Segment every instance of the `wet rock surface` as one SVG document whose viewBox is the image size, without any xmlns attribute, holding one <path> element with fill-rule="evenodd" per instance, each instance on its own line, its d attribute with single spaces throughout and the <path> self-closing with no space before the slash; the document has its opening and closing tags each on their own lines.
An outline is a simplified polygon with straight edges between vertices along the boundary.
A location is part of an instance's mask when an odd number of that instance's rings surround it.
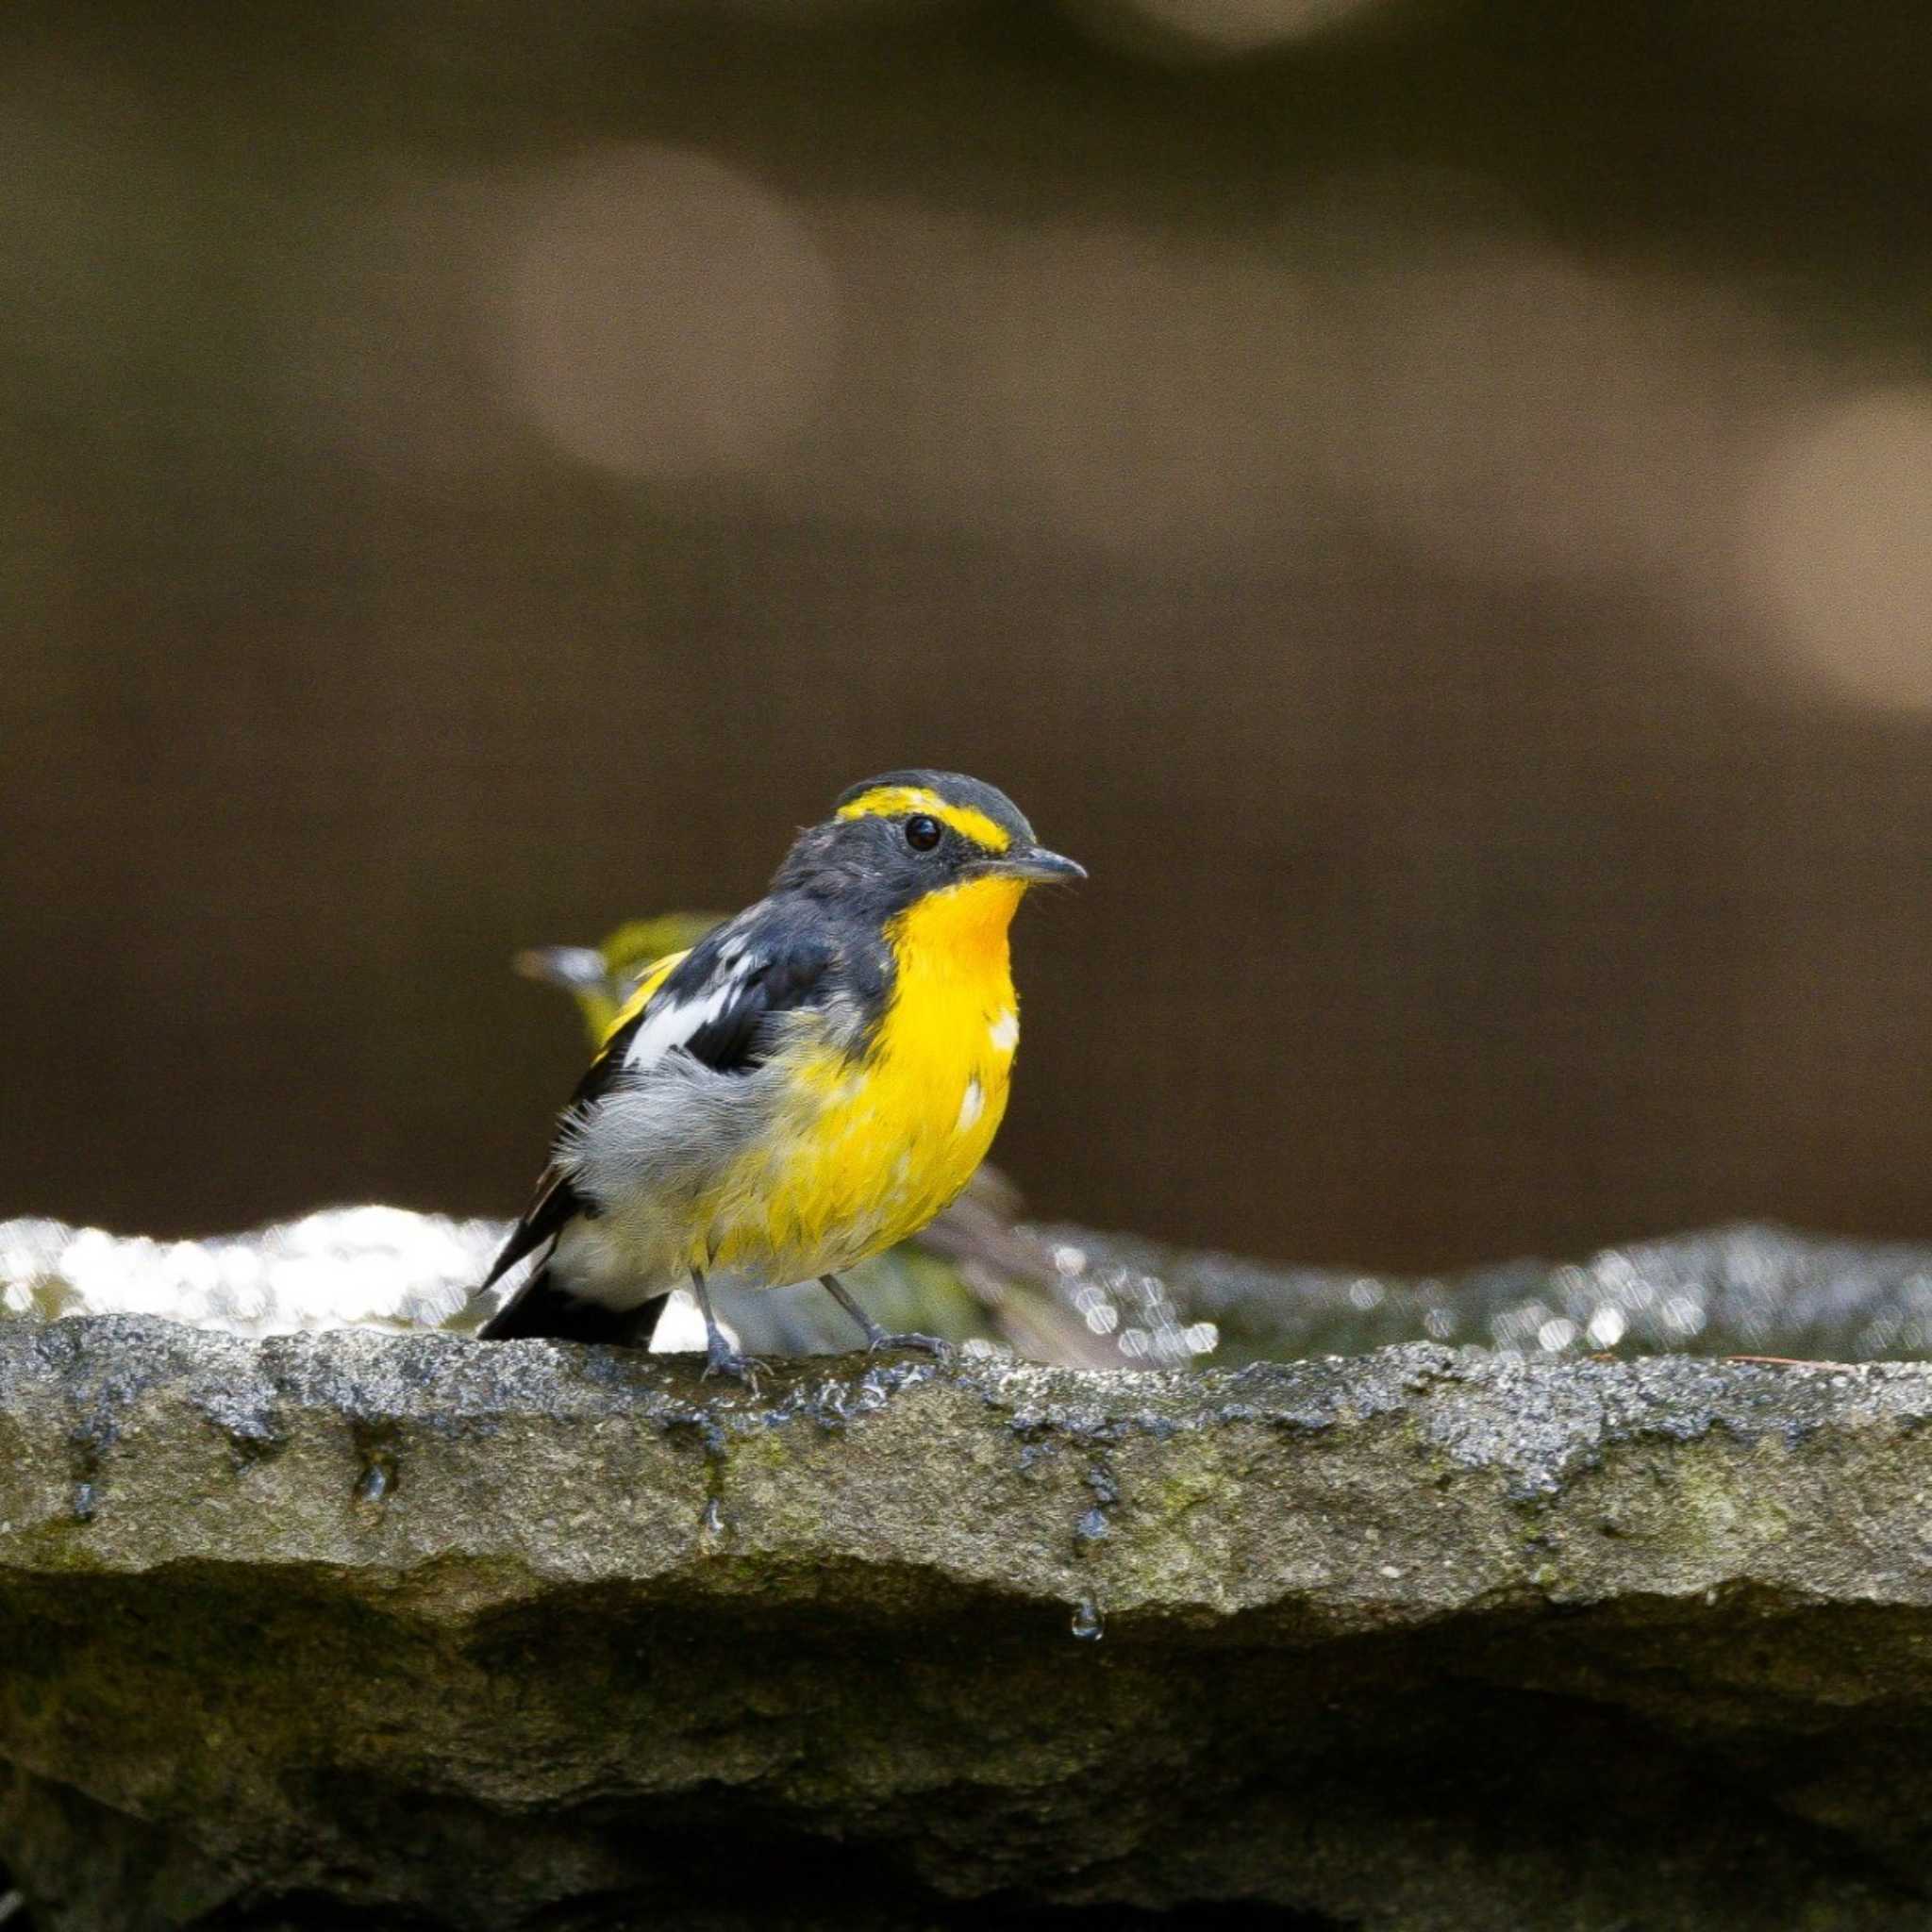
<svg viewBox="0 0 1932 1932">
<path fill-rule="evenodd" d="M 1547 1359 L 1622 1352 L 1757 1353 L 1857 1360 L 1932 1357 L 1932 1246 L 1853 1241 L 1746 1223 L 1607 1248 L 1578 1262 L 1526 1257 L 1429 1278 L 1293 1266 L 1166 1246 L 1130 1235 L 1021 1223 L 1009 1189 L 983 1171 L 973 1189 L 917 1238 L 852 1272 L 855 1292 L 884 1324 L 1009 1347 L 1025 1358 L 1090 1368 L 1234 1364 L 1431 1340 Z M 0 1222 L 0 1322 L 128 1311 L 257 1336 L 358 1325 L 472 1331 L 489 1308 L 471 1295 L 501 1243 L 508 1224 L 371 1205 L 331 1208 L 243 1233 L 166 1242 L 31 1217 Z M 753 1291 L 723 1275 L 715 1285 L 721 1312 L 748 1350 L 790 1355 L 841 1351 L 852 1344 L 851 1324 L 813 1284 Z M 680 1293 L 658 1329 L 660 1351 L 699 1346 L 696 1308 Z"/>
<path fill-rule="evenodd" d="M 689 1359 L 366 1331 L 244 1340 L 119 1315 L 0 1327 L 0 1848 L 42 1928 L 801 1925 L 1113 1924 L 1137 1912 L 1208 1924 L 1458 1927 L 1922 1926 L 1932 1914 L 1932 1372 L 1914 1365 L 1783 1367 L 1700 1360 L 1513 1362 L 1428 1344 L 1234 1372 L 1131 1374 L 850 1358 L 775 1364 L 756 1394 L 700 1383 Z"/>
<path fill-rule="evenodd" d="M 1524 1257 L 1437 1276 L 1407 1277 L 1268 1263 L 1239 1257 L 1174 1249 L 1129 1236 L 1074 1228 L 1037 1230 L 1075 1294 L 1104 1292 L 1124 1301 L 1140 1284 L 1156 1283 L 1186 1322 L 1204 1324 L 1216 1338 L 1211 1359 L 1222 1362 L 1329 1352 L 1349 1353 L 1423 1339 L 1545 1358 L 1576 1357 L 1610 1350 L 1727 1355 L 1755 1352 L 1849 1361 L 1932 1357 L 1932 1246 L 1863 1242 L 1747 1222 L 1614 1246 L 1576 1262 Z"/>
</svg>

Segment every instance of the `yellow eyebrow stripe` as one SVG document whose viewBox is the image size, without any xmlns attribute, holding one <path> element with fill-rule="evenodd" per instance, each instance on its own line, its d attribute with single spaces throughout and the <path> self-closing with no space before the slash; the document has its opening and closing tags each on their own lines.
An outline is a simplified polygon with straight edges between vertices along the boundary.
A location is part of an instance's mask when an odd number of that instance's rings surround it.
<svg viewBox="0 0 1932 1932">
<path fill-rule="evenodd" d="M 984 848 L 996 853 L 1006 851 L 1011 843 L 1010 835 L 994 821 L 975 808 L 950 805 L 929 790 L 921 788 L 891 786 L 875 788 L 839 809 L 838 818 L 852 819 L 868 816 L 891 816 L 922 812 L 938 819 Z"/>
</svg>

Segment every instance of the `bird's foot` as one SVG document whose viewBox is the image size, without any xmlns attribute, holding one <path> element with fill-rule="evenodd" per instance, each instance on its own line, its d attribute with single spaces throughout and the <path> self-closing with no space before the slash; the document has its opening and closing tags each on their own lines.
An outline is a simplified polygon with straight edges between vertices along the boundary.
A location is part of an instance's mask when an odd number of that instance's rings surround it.
<svg viewBox="0 0 1932 1932">
<path fill-rule="evenodd" d="M 767 1367 L 763 1361 L 744 1356 L 734 1350 L 719 1337 L 707 1348 L 707 1364 L 700 1379 L 708 1379 L 714 1374 L 729 1376 L 739 1381 L 753 1394 L 758 1393 L 758 1379 Z"/>
<path fill-rule="evenodd" d="M 869 1352 L 898 1350 L 924 1353 L 941 1362 L 949 1359 L 953 1353 L 953 1345 L 942 1339 L 919 1333 L 891 1333 L 880 1331 L 869 1339 Z"/>
</svg>

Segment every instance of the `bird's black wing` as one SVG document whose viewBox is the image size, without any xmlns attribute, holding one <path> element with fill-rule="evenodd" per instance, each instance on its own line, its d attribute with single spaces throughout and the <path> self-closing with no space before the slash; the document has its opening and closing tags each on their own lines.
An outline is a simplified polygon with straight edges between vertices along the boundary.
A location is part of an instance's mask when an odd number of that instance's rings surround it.
<svg viewBox="0 0 1932 1932">
<path fill-rule="evenodd" d="M 564 1118 L 578 1114 L 626 1080 L 642 1077 L 662 1056 L 679 1052 L 725 1075 L 748 1074 L 770 1055 L 775 1016 L 820 1004 L 836 948 L 815 921 L 767 902 L 716 929 L 661 974 L 648 976 L 573 1094 Z M 547 1267 L 541 1263 L 519 1291 L 477 1332 L 488 1340 L 539 1334 L 647 1341 L 661 1301 L 627 1314 L 625 1335 L 584 1332 L 585 1305 L 546 1280 Z M 573 1186 L 567 1173 L 553 1164 L 481 1286 L 486 1291 L 525 1257 L 554 1241 L 573 1219 L 600 1211 Z"/>
<path fill-rule="evenodd" d="M 568 1223 L 584 1210 L 584 1205 L 563 1173 L 553 1166 L 545 1170 L 534 1198 L 513 1228 L 476 1292 L 483 1292 L 537 1248 L 555 1239 Z"/>
<path fill-rule="evenodd" d="M 774 920 L 764 933 L 755 927 L 741 937 L 741 950 L 732 950 L 739 941 L 724 940 L 716 961 L 701 961 L 702 944 L 665 986 L 665 994 L 675 997 L 675 979 L 695 967 L 690 999 L 704 1011 L 690 1034 L 674 1047 L 721 1074 L 747 1074 L 764 1062 L 773 1045 L 771 1021 L 775 1015 L 818 1005 L 826 970 L 834 957 L 834 947 L 822 933 L 807 928 L 786 929 Z"/>
<path fill-rule="evenodd" d="M 570 1221 L 588 1208 L 561 1169 L 552 1163 L 540 1178 L 535 1195 L 499 1252 L 478 1292 L 486 1291 L 528 1255 L 555 1239 Z M 565 1117 L 608 1091 L 622 1064 L 623 1050 L 671 978 L 690 957 L 689 952 L 672 956 L 647 972 L 574 1092 L 565 1110 Z M 481 1332 L 488 1335 L 510 1309 L 506 1306 Z"/>
</svg>

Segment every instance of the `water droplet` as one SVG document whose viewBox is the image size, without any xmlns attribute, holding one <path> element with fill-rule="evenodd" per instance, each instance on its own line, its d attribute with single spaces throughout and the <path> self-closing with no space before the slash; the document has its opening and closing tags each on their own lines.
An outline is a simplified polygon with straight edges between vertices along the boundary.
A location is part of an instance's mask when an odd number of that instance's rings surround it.
<svg viewBox="0 0 1932 1932">
<path fill-rule="evenodd" d="M 1624 1337 L 1627 1324 L 1626 1318 L 1621 1309 L 1613 1307 L 1599 1307 L 1591 1317 L 1586 1331 L 1590 1341 L 1599 1348 L 1613 1348 Z"/>
<path fill-rule="evenodd" d="M 358 1501 L 378 1505 L 385 1502 L 393 1484 L 393 1471 L 380 1460 L 369 1464 L 364 1470 L 354 1491 Z"/>
<path fill-rule="evenodd" d="M 1070 1622 L 1071 1634 L 1079 1641 L 1099 1641 L 1104 1635 L 1105 1622 L 1102 1612 L 1094 1600 L 1090 1597 L 1083 1599 L 1074 1606 Z"/>
<path fill-rule="evenodd" d="M 81 1481 L 75 1485 L 72 1501 L 72 1512 L 75 1520 L 82 1523 L 92 1522 L 96 1514 L 98 1496 L 95 1484 L 90 1481 Z"/>
<path fill-rule="evenodd" d="M 726 1522 L 720 1499 L 712 1497 L 707 1503 L 702 1519 L 702 1527 L 706 1534 L 714 1537 L 722 1537 L 726 1531 Z"/>
<path fill-rule="evenodd" d="M 1079 1520 L 1074 1526 L 1074 1536 L 1083 1541 L 1097 1541 L 1110 1535 L 1110 1524 L 1101 1507 L 1090 1508 Z"/>
</svg>

